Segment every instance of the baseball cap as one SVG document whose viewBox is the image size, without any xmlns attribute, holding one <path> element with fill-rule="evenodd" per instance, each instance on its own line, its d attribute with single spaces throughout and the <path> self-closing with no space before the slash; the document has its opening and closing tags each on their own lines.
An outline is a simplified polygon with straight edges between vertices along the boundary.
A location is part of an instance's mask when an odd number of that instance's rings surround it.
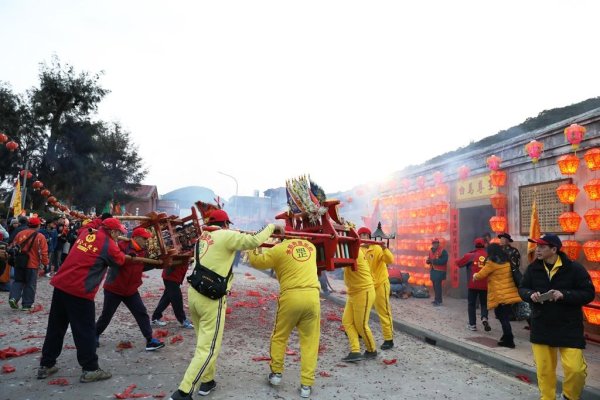
<svg viewBox="0 0 600 400">
<path fill-rule="evenodd" d="M 509 242 L 513 242 L 513 240 L 510 234 L 503 232 L 505 233 L 502 233 L 496 236 L 499 238 L 506 238 Z"/>
<path fill-rule="evenodd" d="M 28 226 L 35 227 L 39 226 L 41 225 L 41 221 L 39 217 L 30 217 L 28 221 Z"/>
<path fill-rule="evenodd" d="M 367 234 L 370 238 L 371 236 L 371 231 L 366 227 L 360 227 L 357 232 L 359 236 L 362 234 Z"/>
<path fill-rule="evenodd" d="M 119 231 L 124 234 L 128 232 L 127 231 L 123 225 L 115 218 L 108 218 L 102 221 L 102 227 L 109 230 L 119 230 Z"/>
<path fill-rule="evenodd" d="M 433 238 L 431 243 L 433 244 L 436 243 L 440 243 L 440 240 L 437 238 Z"/>
<path fill-rule="evenodd" d="M 541 245 L 547 245 L 552 247 L 556 247 L 559 251 L 562 246 L 562 242 L 558 236 L 553 234 L 548 234 L 544 235 L 540 238 L 534 239 L 536 238 L 529 238 L 528 241 L 529 242 L 535 243 Z"/>
<path fill-rule="evenodd" d="M 209 223 L 212 222 L 226 222 L 230 224 L 232 224 L 232 223 L 229 219 L 229 217 L 225 210 L 220 209 L 216 209 L 211 212 L 209 216 Z"/>
<path fill-rule="evenodd" d="M 144 228 L 140 227 L 138 227 L 134 229 L 132 233 L 132 237 L 136 237 L 137 236 L 148 239 L 152 237 L 152 235 L 149 231 Z"/>
<path fill-rule="evenodd" d="M 485 242 L 483 238 L 476 238 L 475 237 L 474 242 L 475 247 L 485 247 Z"/>
</svg>

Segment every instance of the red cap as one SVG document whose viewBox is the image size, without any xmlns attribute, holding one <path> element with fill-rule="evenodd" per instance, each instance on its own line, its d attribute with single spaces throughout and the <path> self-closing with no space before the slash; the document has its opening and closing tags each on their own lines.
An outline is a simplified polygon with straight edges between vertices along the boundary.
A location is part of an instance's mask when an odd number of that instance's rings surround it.
<svg viewBox="0 0 600 400">
<path fill-rule="evenodd" d="M 41 221 L 40 218 L 36 217 L 30 217 L 28 221 L 28 226 L 32 227 L 36 227 L 41 225 Z"/>
<path fill-rule="evenodd" d="M 123 234 L 127 233 L 127 232 L 126 228 L 122 225 L 118 219 L 114 218 L 108 218 L 102 221 L 102 227 L 109 230 L 118 230 Z"/>
<path fill-rule="evenodd" d="M 211 212 L 209 216 L 209 223 L 212 222 L 227 222 L 231 224 L 231 222 L 229 219 L 228 215 L 225 211 L 220 209 L 216 209 Z"/>
<path fill-rule="evenodd" d="M 134 229 L 132 233 L 132 237 L 136 237 L 137 236 L 148 239 L 152 237 L 152 235 L 149 231 L 144 228 L 140 227 L 138 227 Z"/>
<path fill-rule="evenodd" d="M 366 227 L 360 227 L 357 232 L 359 236 L 362 234 L 368 234 L 369 237 L 371 237 L 371 231 Z"/>
<path fill-rule="evenodd" d="M 485 240 L 482 238 L 476 238 L 475 240 L 474 238 L 474 243 L 475 247 L 481 247 L 481 248 L 485 247 Z"/>
</svg>

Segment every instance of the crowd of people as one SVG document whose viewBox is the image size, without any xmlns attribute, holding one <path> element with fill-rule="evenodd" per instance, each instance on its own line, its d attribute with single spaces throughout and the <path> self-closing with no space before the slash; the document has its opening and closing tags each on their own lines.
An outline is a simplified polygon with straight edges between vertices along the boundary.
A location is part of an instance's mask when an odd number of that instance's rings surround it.
<svg viewBox="0 0 600 400">
<path fill-rule="evenodd" d="M 320 290 L 324 287 L 317 271 L 317 249 L 310 241 L 303 239 L 284 239 L 267 250 L 259 248 L 274 233 L 285 233 L 282 227 L 270 224 L 252 235 L 229 229 L 231 222 L 225 210 L 214 210 L 195 248 L 194 267 L 188 291 L 189 320 L 185 314 L 180 288 L 189 266 L 163 268 L 164 293 L 151 319 L 139 293 L 143 270 L 162 267 L 160 260 L 145 259 L 150 232 L 140 227 L 129 233 L 119 220 L 108 214 L 83 224 L 72 224 L 64 217 L 44 223 L 38 218 L 19 217 L 0 229 L 0 237 L 5 243 L 0 249 L 0 279 L 8 273 L 12 278 L 1 289 L 9 291 L 9 304 L 12 309 L 30 310 L 34 302 L 37 277 L 47 275 L 54 289 L 37 378 L 44 379 L 58 371 L 56 362 L 61 352 L 65 335 L 70 325 L 82 371 L 80 379 L 83 383 L 109 379 L 112 374 L 100 368 L 96 351 L 101 336 L 121 302 L 129 309 L 146 341 L 146 351 L 155 351 L 166 345 L 152 336 L 152 325 L 163 326 L 162 313 L 170 303 L 181 326 L 195 330 L 197 342 L 193 358 L 170 400 L 189 400 L 196 389 L 203 397 L 216 388 L 216 363 L 222 344 L 227 299 L 232 283 L 232 268 L 240 251 L 245 251 L 250 265 L 258 269 L 272 269 L 280 287 L 276 318 L 271 338 L 269 384 L 276 386 L 283 380 L 285 352 L 291 331 L 298 329 L 301 357 L 300 396 L 307 399 L 311 395 L 317 366 L 320 331 Z M 560 353 L 564 376 L 562 397 L 571 400 L 580 398 L 586 378 L 582 306 L 594 300 L 595 292 L 590 276 L 585 268 L 561 252 L 562 243 L 558 236 L 550 234 L 528 240 L 536 244 L 535 260 L 528 265 L 522 278 L 519 271 L 521 257 L 509 234 L 502 233 L 499 245 L 479 237 L 474 240 L 474 249 L 455 262 L 457 266 L 466 269 L 468 280 L 467 313 L 469 330 L 477 330 L 476 310 L 479 299 L 481 325 L 489 332 L 488 311 L 493 310 L 503 330 L 498 346 L 516 348 L 510 324 L 511 305 L 526 302 L 531 308 L 529 322 L 538 383 L 542 400 L 555 399 L 557 353 Z M 350 351 L 341 361 L 352 363 L 377 358 L 378 348 L 369 325 L 371 309 L 375 307 L 384 337 L 379 349 L 385 351 L 394 348 L 394 332 L 390 300 L 391 284 L 397 277 L 389 277 L 388 267 L 393 261 L 393 255 L 384 243 L 370 242 L 370 229 L 363 227 L 357 233 L 365 242 L 359 250 L 355 268 L 345 268 L 343 272 L 347 293 L 342 322 Z M 428 259 L 435 296 L 433 306 L 443 305 L 442 286 L 447 274 L 448 254 L 437 239 L 432 241 Z M 95 297 L 103 281 L 104 301 L 100 317 L 95 321 Z M 7 263 L 15 246 L 18 250 L 11 269 Z"/>
</svg>

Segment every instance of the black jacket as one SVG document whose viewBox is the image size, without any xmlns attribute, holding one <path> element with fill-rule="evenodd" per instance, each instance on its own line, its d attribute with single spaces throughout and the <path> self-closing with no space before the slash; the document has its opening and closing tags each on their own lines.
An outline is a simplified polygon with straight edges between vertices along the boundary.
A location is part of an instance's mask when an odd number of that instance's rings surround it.
<svg viewBox="0 0 600 400">
<path fill-rule="evenodd" d="M 554 347 L 585 348 L 585 342 L 583 330 L 583 317 L 582 306 L 592 301 L 595 296 L 595 290 L 587 270 L 580 264 L 569 259 L 564 253 L 559 251 L 558 254 L 563 264 L 550 280 L 546 269 L 542 261 L 537 259 L 528 266 L 519 289 L 519 294 L 523 300 L 529 302 L 532 306 L 530 339 L 532 343 L 548 345 Z M 544 293 L 551 289 L 556 289 L 563 294 L 564 298 L 558 301 L 547 301 L 543 303 L 535 303 L 531 301 L 531 295 L 536 292 Z"/>
</svg>

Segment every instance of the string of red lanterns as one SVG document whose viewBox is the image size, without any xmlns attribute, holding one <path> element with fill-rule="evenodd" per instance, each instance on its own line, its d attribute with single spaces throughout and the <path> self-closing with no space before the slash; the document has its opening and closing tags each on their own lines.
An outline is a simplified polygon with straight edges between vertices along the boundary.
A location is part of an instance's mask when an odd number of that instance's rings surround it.
<svg viewBox="0 0 600 400">
<path fill-rule="evenodd" d="M 9 140 L 9 137 L 4 133 L 0 132 L 0 144 L 5 144 L 5 146 L 10 152 L 14 152 L 19 146 L 15 141 L 11 140 Z"/>
</svg>

